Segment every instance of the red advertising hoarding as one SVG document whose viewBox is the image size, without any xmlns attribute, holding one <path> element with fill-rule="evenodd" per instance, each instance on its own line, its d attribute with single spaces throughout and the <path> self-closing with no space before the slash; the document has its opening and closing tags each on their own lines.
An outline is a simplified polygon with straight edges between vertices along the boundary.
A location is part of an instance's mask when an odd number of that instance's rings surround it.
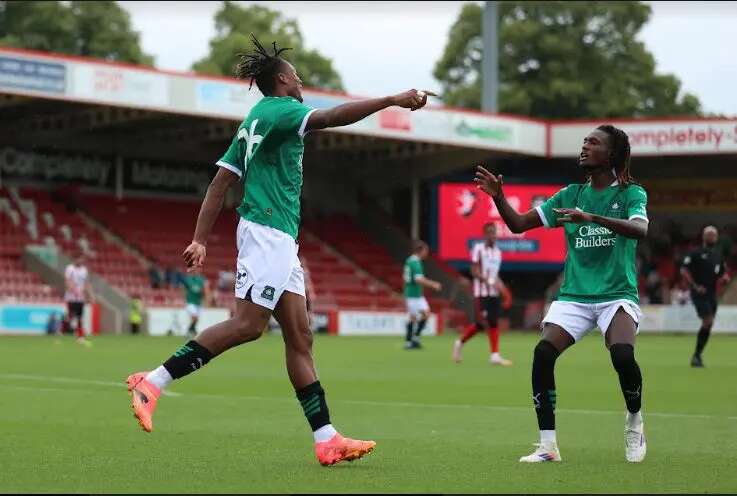
<svg viewBox="0 0 737 496">
<path fill-rule="evenodd" d="M 438 224 L 439 255 L 442 260 L 469 260 L 471 246 L 475 242 L 483 239 L 483 225 L 489 221 L 497 223 L 498 244 L 503 253 L 503 262 L 524 263 L 563 263 L 566 255 L 564 234 L 562 229 L 537 228 L 521 234 L 513 234 L 501 219 L 491 197 L 477 189 L 474 183 L 440 183 L 438 194 Z M 559 185 L 505 185 L 505 195 L 510 204 L 519 212 L 525 212 L 543 202 L 563 187 Z"/>
</svg>

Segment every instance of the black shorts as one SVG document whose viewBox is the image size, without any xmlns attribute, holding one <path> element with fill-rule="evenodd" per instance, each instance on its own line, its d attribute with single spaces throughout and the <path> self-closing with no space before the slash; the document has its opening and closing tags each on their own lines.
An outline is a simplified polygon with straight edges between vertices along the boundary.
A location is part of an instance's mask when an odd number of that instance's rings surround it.
<svg viewBox="0 0 737 496">
<path fill-rule="evenodd" d="M 84 306 L 84 302 L 67 302 L 67 306 L 69 318 L 82 318 L 83 314 Z"/>
<path fill-rule="evenodd" d="M 698 294 L 694 292 L 692 295 L 692 300 L 697 312 L 697 315 L 702 319 L 707 316 L 713 316 L 716 314 L 718 305 L 716 294 Z"/>
<path fill-rule="evenodd" d="M 487 323 L 489 327 L 495 327 L 498 325 L 498 321 L 500 309 L 500 298 L 495 296 L 488 297 L 479 297 L 475 298 L 475 319 L 477 324 L 484 327 Z"/>
</svg>

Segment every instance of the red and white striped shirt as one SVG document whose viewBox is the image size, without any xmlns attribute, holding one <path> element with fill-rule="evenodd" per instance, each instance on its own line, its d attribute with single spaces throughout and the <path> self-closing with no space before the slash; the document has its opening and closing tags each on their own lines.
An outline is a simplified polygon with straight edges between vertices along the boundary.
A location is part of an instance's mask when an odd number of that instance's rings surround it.
<svg viewBox="0 0 737 496">
<path fill-rule="evenodd" d="M 66 289 L 65 296 L 65 301 L 70 302 L 85 302 L 85 291 L 88 274 L 87 268 L 83 266 L 78 266 L 71 264 L 65 268 Z"/>
<path fill-rule="evenodd" d="M 492 247 L 487 246 L 486 242 L 478 242 L 473 247 L 471 251 L 471 262 L 479 264 L 482 279 L 474 278 L 473 283 L 473 287 L 474 297 L 499 296 L 499 291 L 495 284 L 497 280 L 502 258 L 501 250 L 496 245 Z"/>
</svg>

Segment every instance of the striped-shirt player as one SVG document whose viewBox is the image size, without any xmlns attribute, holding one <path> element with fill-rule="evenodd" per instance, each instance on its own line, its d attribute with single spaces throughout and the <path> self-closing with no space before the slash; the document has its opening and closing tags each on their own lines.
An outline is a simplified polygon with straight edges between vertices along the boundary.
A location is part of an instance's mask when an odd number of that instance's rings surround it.
<svg viewBox="0 0 737 496">
<path fill-rule="evenodd" d="M 471 252 L 471 271 L 473 278 L 473 285 L 475 322 L 466 327 L 461 338 L 455 341 L 453 349 L 453 358 L 457 363 L 462 360 L 462 346 L 479 331 L 486 329 L 488 335 L 491 353 L 489 362 L 495 365 L 510 366 L 512 362 L 503 358 L 499 352 L 499 340 L 498 319 L 500 304 L 499 296 L 504 286 L 499 274 L 502 258 L 501 251 L 496 244 L 497 234 L 495 223 L 489 222 L 483 226 L 484 240 L 473 245 Z"/>
</svg>

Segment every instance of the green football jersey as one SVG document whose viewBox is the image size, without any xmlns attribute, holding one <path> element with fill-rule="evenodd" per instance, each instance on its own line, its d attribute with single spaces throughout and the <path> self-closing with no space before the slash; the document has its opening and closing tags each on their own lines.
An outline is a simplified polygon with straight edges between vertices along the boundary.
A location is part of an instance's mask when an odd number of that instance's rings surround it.
<svg viewBox="0 0 737 496">
<path fill-rule="evenodd" d="M 639 304 L 637 284 L 636 256 L 637 240 L 619 235 L 597 223 L 563 223 L 568 248 L 564 272 L 564 279 L 559 294 L 559 300 L 583 303 L 598 303 L 620 299 L 627 299 Z M 592 214 L 619 219 L 647 218 L 647 194 L 641 186 L 632 184 L 622 188 L 616 183 L 602 190 L 596 190 L 587 184 L 572 184 L 562 189 L 536 209 L 546 227 L 561 227 L 557 222 L 559 215 L 552 209 L 561 208 L 574 208 Z"/>
<path fill-rule="evenodd" d="M 217 164 L 237 174 L 244 183 L 244 196 L 237 210 L 242 218 L 285 232 L 296 239 L 300 220 L 300 199 L 302 184 L 302 161 L 304 150 L 303 138 L 309 115 L 313 110 L 292 97 L 264 97 L 254 106 L 240 126 L 229 148 Z"/>
<path fill-rule="evenodd" d="M 198 274 L 189 274 L 184 277 L 182 281 L 185 292 L 185 300 L 187 304 L 193 304 L 199 306 L 201 305 L 204 295 L 205 280 L 204 277 Z"/>
<path fill-rule="evenodd" d="M 403 270 L 404 286 L 404 296 L 408 298 L 423 297 L 423 286 L 416 282 L 416 276 L 424 276 L 423 263 L 417 255 L 412 255 L 406 259 Z"/>
</svg>

